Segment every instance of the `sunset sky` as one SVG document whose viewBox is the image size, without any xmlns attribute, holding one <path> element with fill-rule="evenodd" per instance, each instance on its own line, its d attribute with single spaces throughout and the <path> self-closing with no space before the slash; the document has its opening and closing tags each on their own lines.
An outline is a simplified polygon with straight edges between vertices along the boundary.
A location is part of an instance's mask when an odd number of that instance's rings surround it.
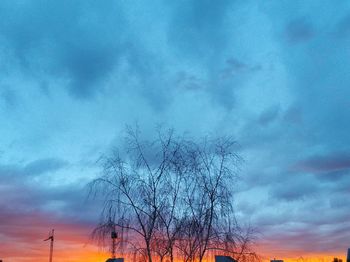
<svg viewBox="0 0 350 262">
<path fill-rule="evenodd" d="M 186 133 L 198 138 L 206 134 L 231 135 L 240 143 L 240 153 L 244 160 L 240 173 L 241 180 L 235 187 L 235 208 L 238 220 L 244 225 L 251 224 L 259 231 L 256 249 L 265 258 L 326 258 L 345 255 L 350 241 L 350 1 L 288 0 L 245 1 L 223 0 L 129 1 L 51 0 L 1 0 L 0 6 L 0 258 L 5 262 L 48 262 L 49 243 L 43 241 L 53 227 L 56 231 L 55 258 L 59 262 L 105 261 L 108 256 L 100 252 L 88 236 L 98 222 L 100 204 L 87 197 L 86 184 L 100 174 L 99 157 L 121 143 L 125 125 L 138 123 L 145 137 L 151 137 L 158 124 L 174 128 L 178 134 Z"/>
</svg>

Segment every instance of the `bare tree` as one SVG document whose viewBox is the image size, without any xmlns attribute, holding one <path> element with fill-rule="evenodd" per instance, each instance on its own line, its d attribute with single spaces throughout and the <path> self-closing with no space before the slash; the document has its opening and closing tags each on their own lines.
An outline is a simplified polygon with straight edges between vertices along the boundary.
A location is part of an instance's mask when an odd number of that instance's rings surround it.
<svg viewBox="0 0 350 262">
<path fill-rule="evenodd" d="M 183 215 L 182 211 L 183 207 L 183 200 L 181 196 L 182 192 L 182 187 L 185 182 L 185 176 L 188 172 L 184 149 L 185 142 L 180 138 L 176 143 L 176 152 L 171 159 L 171 164 L 170 162 L 171 170 L 170 175 L 167 176 L 165 181 L 166 197 L 166 204 L 163 209 L 159 209 L 159 222 L 157 228 L 159 232 L 163 237 L 162 242 L 164 243 L 165 253 L 169 258 L 170 262 L 174 262 L 174 250 L 175 244 L 182 226 L 181 221 Z M 162 246 L 158 244 L 157 247 Z"/>
<path fill-rule="evenodd" d="M 189 142 L 186 144 L 187 154 L 186 158 L 190 167 L 190 177 L 187 181 L 185 193 L 185 203 L 190 219 L 187 223 L 193 228 L 187 228 L 186 234 L 190 243 L 188 244 L 189 252 L 189 261 L 193 260 L 195 256 L 200 261 L 202 261 L 206 253 L 218 237 L 217 229 L 227 216 L 233 212 L 231 199 L 233 188 L 229 188 L 234 184 L 237 173 L 237 168 L 240 157 L 235 153 L 236 149 L 236 143 L 231 137 L 212 139 L 213 140 L 205 139 L 199 143 Z M 195 233 L 194 237 L 191 233 Z"/>
<path fill-rule="evenodd" d="M 164 211 L 169 203 L 168 190 L 171 190 L 169 182 L 170 173 L 174 171 L 178 151 L 180 146 L 173 136 L 172 130 L 165 134 L 159 133 L 159 138 L 151 142 L 144 141 L 140 142 L 139 131 L 134 129 L 128 128 L 126 142 L 122 157 L 118 151 L 114 152 L 113 156 L 104 159 L 104 172 L 102 176 L 91 183 L 91 187 L 94 192 L 99 192 L 103 194 L 105 198 L 105 204 L 102 213 L 102 221 L 96 232 L 105 232 L 109 225 L 112 217 L 114 225 L 118 227 L 132 232 L 142 238 L 144 243 L 144 254 L 148 261 L 152 262 L 152 243 L 160 217 L 165 221 L 168 226 L 169 222 L 164 219 Z"/>
<path fill-rule="evenodd" d="M 178 256 L 181 257 L 184 262 L 190 262 L 195 261 L 198 248 L 199 248 L 198 237 L 198 224 L 194 218 L 190 216 L 189 214 L 187 218 L 186 215 L 181 222 L 181 230 L 178 238 L 176 242 L 176 247 L 178 252 Z"/>
<path fill-rule="evenodd" d="M 251 236 L 244 237 L 236 223 L 228 227 L 227 222 L 233 215 L 232 196 L 240 158 L 236 152 L 236 143 L 231 137 L 223 137 L 216 139 L 205 139 L 198 141 L 175 136 L 172 130 L 165 132 L 159 131 L 157 137 L 152 141 L 141 140 L 139 130 L 128 128 L 125 146 L 122 151 L 115 150 L 112 156 L 103 158 L 103 175 L 90 184 L 92 192 L 102 194 L 105 200 L 101 216 L 101 221 L 93 234 L 103 239 L 111 229 L 116 227 L 130 233 L 132 240 L 120 241 L 120 245 L 129 246 L 136 258 L 137 253 L 144 261 L 151 262 L 155 260 L 162 262 L 167 259 L 173 262 L 176 257 L 180 257 L 186 262 L 198 261 L 202 262 L 208 252 L 215 250 L 225 253 L 235 254 L 235 258 L 243 258 L 248 252 Z"/>
<path fill-rule="evenodd" d="M 242 262 L 251 261 L 260 261 L 261 259 L 257 254 L 252 248 L 254 244 L 257 234 L 256 230 L 250 225 L 242 228 L 238 225 L 235 218 L 230 217 L 229 220 L 221 225 L 217 232 L 218 234 L 214 244 L 210 249 L 215 252 L 218 252 L 224 255 L 232 256 L 235 260 Z"/>
</svg>

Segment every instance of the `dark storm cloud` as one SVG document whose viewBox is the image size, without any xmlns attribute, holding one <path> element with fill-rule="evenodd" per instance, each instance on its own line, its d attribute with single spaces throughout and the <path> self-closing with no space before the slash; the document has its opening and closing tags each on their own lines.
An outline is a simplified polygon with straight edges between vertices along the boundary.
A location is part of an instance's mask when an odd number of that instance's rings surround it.
<svg viewBox="0 0 350 262">
<path fill-rule="evenodd" d="M 25 233 L 22 240 L 26 241 L 34 236 L 39 237 L 43 237 L 37 232 L 34 234 L 30 234 L 26 227 L 35 228 L 39 231 L 43 231 L 43 227 L 50 228 L 50 225 L 79 225 L 83 228 L 88 231 L 92 228 L 93 221 L 96 221 L 98 214 L 95 210 L 99 208 L 100 203 L 97 198 L 95 201 L 87 199 L 88 189 L 85 184 L 73 185 L 49 185 L 48 183 L 38 182 L 43 180 L 36 180 L 34 176 L 43 175 L 45 172 L 51 175 L 66 166 L 66 162 L 56 159 L 42 159 L 30 163 L 24 166 L 0 166 L 0 193 L 3 197 L 0 200 L 0 229 L 3 235 L 12 238 L 21 238 L 18 228 L 24 228 Z"/>
<path fill-rule="evenodd" d="M 273 121 L 278 117 L 279 111 L 280 110 L 278 106 L 274 106 L 272 107 L 267 109 L 263 112 L 261 114 L 259 117 L 259 121 L 261 124 L 262 125 L 267 125 Z"/>
<path fill-rule="evenodd" d="M 102 87 L 97 84 L 101 84 L 100 81 L 104 79 L 113 68 L 116 62 L 115 59 L 115 55 L 117 51 L 112 48 L 105 48 L 98 46 L 93 46 L 89 47 L 83 46 L 68 47 L 67 50 L 62 61 L 62 68 L 65 68 L 62 73 L 68 75 L 70 80 L 69 86 L 69 90 L 72 95 L 79 98 L 88 98 L 99 92 Z"/>
<path fill-rule="evenodd" d="M 189 56 L 193 56 L 198 59 L 209 59 L 208 63 L 213 59 L 217 60 L 218 57 L 228 43 L 227 39 L 225 23 L 227 20 L 227 15 L 233 3 L 232 1 L 222 0 L 214 2 L 208 0 L 202 1 L 192 0 L 194 1 L 178 1 L 173 3 L 174 9 L 173 16 L 171 22 L 169 33 L 170 40 L 174 42 L 176 47 Z"/>
<path fill-rule="evenodd" d="M 300 162 L 296 164 L 296 168 L 300 168 L 300 169 L 305 171 L 317 173 L 342 171 L 350 169 L 350 154 L 348 153 L 335 153 L 328 155 L 322 155 L 311 157 Z"/>
<path fill-rule="evenodd" d="M 67 166 L 69 164 L 65 161 L 60 159 L 54 158 L 47 158 L 43 159 L 39 159 L 28 163 L 24 165 L 0 165 L 0 177 L 7 177 L 15 180 L 19 180 L 23 179 L 24 180 L 31 179 L 31 176 L 37 176 L 39 175 L 57 171 Z"/>
<path fill-rule="evenodd" d="M 308 10 L 303 12 L 308 14 L 308 20 L 296 20 L 295 25 L 297 38 L 304 41 L 304 46 L 291 46 L 287 43 L 283 44 L 283 38 L 281 41 L 283 47 L 286 67 L 294 77 L 295 83 L 292 90 L 297 102 L 295 106 L 299 108 L 303 113 L 303 127 L 306 128 L 305 133 L 309 142 L 314 144 L 321 143 L 328 146 L 328 150 L 338 147 L 345 150 L 349 139 L 347 132 L 350 128 L 348 119 L 349 115 L 349 101 L 345 97 L 349 97 L 349 89 L 346 87 L 350 79 L 345 69 L 350 66 L 349 62 L 344 59 L 345 51 L 342 47 L 345 43 L 341 38 L 334 38 L 333 31 L 335 30 L 332 24 L 326 26 L 321 18 L 328 13 L 321 11 L 317 18 L 311 11 L 311 4 Z M 288 25 L 290 23 L 287 18 L 280 19 Z M 338 21 L 343 21 L 342 15 L 339 15 Z M 311 37 L 312 33 L 312 29 L 318 32 Z M 333 23 L 337 29 L 336 19 Z M 314 22 L 310 26 L 310 20 Z"/>
<path fill-rule="evenodd" d="M 63 217 L 60 219 L 71 219 L 76 220 L 78 216 L 81 220 L 92 219 L 87 214 L 90 210 L 82 204 L 87 204 L 87 195 L 88 189 L 85 184 L 78 185 L 60 185 L 54 186 L 44 185 L 37 182 L 37 178 L 45 175 L 52 176 L 56 173 L 69 166 L 67 162 L 63 160 L 55 158 L 47 158 L 45 159 L 40 159 L 21 165 L 0 165 L 0 194 L 7 197 L 0 200 L 0 206 L 5 209 L 14 211 L 19 210 L 25 213 L 27 212 L 32 213 L 33 209 L 45 212 L 54 211 L 54 214 Z M 89 205 L 95 205 L 92 201 Z"/>
<path fill-rule="evenodd" d="M 42 159 L 34 161 L 30 163 L 25 166 L 23 172 L 29 175 L 39 175 L 58 170 L 66 166 L 67 164 L 68 163 L 60 159 L 50 158 L 46 159 Z"/>
<path fill-rule="evenodd" d="M 173 48 L 183 32 L 186 43 L 194 44 L 196 51 L 201 42 L 203 54 L 209 51 L 214 47 L 207 43 L 210 34 L 222 31 L 222 18 L 228 3 L 214 5 L 208 2 L 200 3 L 196 1 L 189 3 L 175 4 L 177 11 L 171 16 L 177 21 L 183 10 L 187 14 L 185 23 L 194 28 L 187 32 L 187 25 L 175 22 L 171 24 L 167 18 L 163 21 L 169 32 L 177 32 L 173 34 L 163 33 L 165 38 L 171 35 L 175 38 L 169 42 L 159 42 L 156 38 L 156 31 L 151 31 L 147 35 L 147 23 L 152 23 L 152 18 L 148 18 L 143 11 L 138 10 L 138 4 L 126 5 L 122 3 L 107 1 L 102 4 L 91 1 L 64 1 L 59 3 L 51 1 L 38 1 L 34 3 L 18 3 L 14 5 L 10 2 L 4 2 L 0 15 L 4 18 L 1 24 L 0 36 L 3 40 L 3 48 L 13 56 L 13 63 L 7 66 L 9 70 L 14 70 L 10 66 L 20 65 L 17 73 L 38 80 L 39 87 L 44 80 L 47 84 L 43 91 L 47 94 L 57 80 L 74 98 L 87 99 L 92 98 L 99 94 L 119 92 L 125 90 L 133 95 L 135 93 L 145 98 L 158 110 L 169 103 L 169 93 L 173 93 L 172 83 L 175 73 L 169 72 L 167 63 L 157 54 L 157 49 L 163 49 L 169 44 L 168 52 L 172 55 L 185 57 L 184 59 L 192 58 L 192 52 L 187 52 L 188 48 L 173 53 Z M 122 79 L 113 83 L 109 82 L 112 77 L 118 77 Z M 217 44 L 222 43 L 226 35 L 219 32 L 221 40 Z M 162 11 L 167 12 L 167 8 L 163 6 Z M 203 18 L 201 12 L 208 12 Z M 150 13 L 155 12 L 150 5 Z M 216 60 L 214 53 L 210 56 Z M 197 18 L 201 21 L 197 25 Z M 206 61 L 206 67 L 210 66 Z"/>
<path fill-rule="evenodd" d="M 234 103 L 234 88 L 240 84 L 241 79 L 240 74 L 252 73 L 261 69 L 261 65 L 253 65 L 232 57 L 231 47 L 227 45 L 232 41 L 229 31 L 236 26 L 231 22 L 231 17 L 238 6 L 232 1 L 223 1 L 218 2 L 204 1 L 185 1 L 173 3 L 167 6 L 155 4 L 142 11 L 136 3 L 128 5 L 120 2 L 107 1 L 102 4 L 91 1 L 64 1 L 59 3 L 52 1 L 38 1 L 34 3 L 20 3 L 4 2 L 0 14 L 3 18 L 0 27 L 0 36 L 3 41 L 3 48 L 13 57 L 13 63 L 6 66 L 10 70 L 16 69 L 18 75 L 24 75 L 37 80 L 41 90 L 47 94 L 55 82 L 60 82 L 59 88 L 65 88 L 74 98 L 89 99 L 99 94 L 109 94 L 125 90 L 132 95 L 137 94 L 145 98 L 158 111 L 169 105 L 176 91 L 173 87 L 177 81 L 177 74 L 183 72 L 203 81 L 185 83 L 186 88 L 200 92 L 205 91 L 205 95 L 209 95 L 216 104 L 231 109 Z M 152 23 L 156 10 L 163 14 L 159 17 L 162 27 L 157 24 L 147 33 L 147 24 Z M 204 73 L 205 77 L 192 72 L 187 72 L 187 65 L 192 63 Z M 175 64 L 179 68 L 174 71 L 169 66 Z M 45 89 L 41 88 L 42 82 L 46 82 Z M 110 81 L 115 77 L 119 78 L 116 82 Z M 160 42 L 159 37 L 165 39 Z"/>
<path fill-rule="evenodd" d="M 309 252 L 344 252 L 345 249 L 335 243 L 340 243 L 349 236 L 346 231 L 338 232 L 332 229 L 330 231 L 326 226 L 322 226 L 310 228 L 305 224 L 292 231 L 289 230 L 281 231 L 277 234 L 273 235 L 269 240 L 268 243 L 275 247 L 280 245 L 281 242 L 288 242 L 289 244 L 285 251 L 290 252 L 297 252 L 296 257 Z M 349 225 L 342 225 L 343 228 L 348 228 Z M 315 243 L 322 243 L 322 245 L 315 245 Z"/>
<path fill-rule="evenodd" d="M 305 18 L 298 18 L 288 23 L 285 30 L 286 36 L 288 41 L 292 43 L 297 43 L 301 42 L 306 41 L 313 37 L 315 33 L 312 25 L 310 21 L 309 21 Z"/>
<path fill-rule="evenodd" d="M 171 52 L 180 57 L 179 62 L 201 68 L 200 73 L 205 75 L 204 80 L 200 75 L 192 74 L 186 71 L 186 74 L 191 74 L 196 79 L 201 79 L 201 81 L 191 82 L 190 87 L 199 90 L 204 90 L 206 95 L 209 96 L 214 105 L 223 107 L 227 110 L 231 110 L 235 104 L 235 92 L 242 82 L 253 73 L 262 69 L 261 65 L 250 64 L 250 62 L 242 60 L 235 56 L 234 44 L 239 44 L 239 36 L 231 32 L 235 30 L 240 26 L 232 21 L 236 13 L 243 8 L 235 2 L 223 0 L 214 2 L 210 1 L 194 1 L 178 1 L 171 4 L 172 10 L 167 35 L 170 41 Z"/>
<path fill-rule="evenodd" d="M 119 7 L 111 1 L 106 1 L 102 6 L 89 1 L 63 1 L 59 3 L 52 1 L 38 1 L 31 3 L 20 2 L 14 3 L 10 1 L 2 3 L 1 16 L 0 35 L 9 50 L 19 62 L 23 71 L 31 76 L 40 77 L 47 75 L 60 79 L 64 78 L 68 80 L 67 89 L 77 98 L 88 98 L 98 92 L 101 87 L 97 85 L 109 74 L 116 64 L 121 52 L 123 39 L 123 24 Z M 113 12 L 113 20 L 108 19 Z"/>
<path fill-rule="evenodd" d="M 255 162 L 256 167 L 248 167 L 247 174 L 248 189 L 259 185 L 261 199 L 260 203 L 266 210 L 259 210 L 254 218 L 265 232 L 270 232 L 271 237 L 267 236 L 267 241 L 273 241 L 273 246 L 279 245 L 280 240 L 273 240 L 276 236 L 286 242 L 291 242 L 285 248 L 310 251 L 337 250 L 348 248 L 341 240 L 348 238 L 349 207 L 344 199 L 349 199 L 349 134 L 350 105 L 348 85 L 350 81 L 348 70 L 350 64 L 346 58 L 348 54 L 348 44 L 347 19 L 350 6 L 343 1 L 341 10 L 329 3 L 315 13 L 316 2 L 300 6 L 301 2 L 295 1 L 285 5 L 275 3 L 263 5 L 265 13 L 269 15 L 273 24 L 274 37 L 278 39 L 280 55 L 290 80 L 286 82 L 291 98 L 289 106 L 281 103 L 269 110 L 268 108 L 250 118 L 242 130 L 241 142 L 245 145 L 249 145 L 249 160 Z M 315 229 L 308 232 L 308 228 Z M 304 225 L 298 230 L 300 224 Z"/>
<path fill-rule="evenodd" d="M 74 210 L 80 210 L 81 204 L 75 203 L 81 200 L 80 194 L 78 189 L 72 189 L 65 187 L 60 187 L 54 188 L 46 186 L 41 183 L 36 182 L 36 177 L 45 174 L 51 175 L 56 172 L 67 166 L 66 162 L 59 159 L 50 158 L 52 159 L 40 159 L 29 163 L 25 165 L 0 165 L 0 193 L 3 197 L 0 200 L 0 206 L 1 210 L 0 219 L 0 225 L 4 225 L 6 229 L 2 228 L 0 232 L 10 231 L 14 234 L 18 234 L 16 226 L 25 226 L 28 224 L 36 225 L 31 221 L 36 220 L 37 213 L 54 212 L 47 221 L 47 223 L 59 217 L 61 213 L 66 211 L 74 217 L 78 214 Z"/>
<path fill-rule="evenodd" d="M 302 200 L 309 197 L 318 195 L 321 188 L 317 181 L 312 179 L 311 177 L 297 177 L 293 174 L 289 174 L 289 178 L 282 182 L 284 183 L 279 183 L 273 184 L 270 191 L 271 197 L 277 200 L 284 200 L 289 201 Z"/>
</svg>

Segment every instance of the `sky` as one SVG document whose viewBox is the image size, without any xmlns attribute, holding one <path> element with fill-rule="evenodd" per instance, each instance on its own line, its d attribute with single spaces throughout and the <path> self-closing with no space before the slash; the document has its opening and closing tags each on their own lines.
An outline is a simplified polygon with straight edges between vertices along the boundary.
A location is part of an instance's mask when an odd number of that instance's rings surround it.
<svg viewBox="0 0 350 262">
<path fill-rule="evenodd" d="M 99 157 L 121 143 L 124 126 L 138 123 L 145 137 L 151 137 L 157 125 L 173 127 L 178 134 L 187 133 L 196 138 L 206 134 L 231 135 L 238 141 L 243 162 L 239 182 L 235 187 L 235 210 L 240 223 L 253 225 L 259 233 L 256 249 L 266 258 L 310 258 L 344 256 L 350 243 L 350 2 L 345 0 L 245 1 L 223 0 L 134 1 L 50 0 L 1 0 L 0 8 L 0 258 L 7 262 L 28 261 L 47 261 L 48 243 L 42 241 L 53 227 L 56 231 L 55 255 L 61 262 L 104 261 L 105 257 L 90 240 L 89 235 L 98 221 L 99 204 L 86 198 L 86 184 L 100 174 Z"/>
</svg>

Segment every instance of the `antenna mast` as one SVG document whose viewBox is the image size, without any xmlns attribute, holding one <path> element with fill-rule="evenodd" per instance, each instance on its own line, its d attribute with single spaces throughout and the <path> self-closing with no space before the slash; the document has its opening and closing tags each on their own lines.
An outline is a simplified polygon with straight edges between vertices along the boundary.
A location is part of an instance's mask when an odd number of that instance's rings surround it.
<svg viewBox="0 0 350 262">
<path fill-rule="evenodd" d="M 50 240 L 50 253 L 49 262 L 52 262 L 53 252 L 54 235 L 54 229 L 52 229 L 51 233 L 50 233 L 48 238 L 43 241 L 47 241 Z"/>
<path fill-rule="evenodd" d="M 116 233 L 115 229 L 111 232 L 112 244 L 112 258 L 115 259 L 116 257 L 116 239 L 118 238 L 117 231 Z"/>
</svg>

